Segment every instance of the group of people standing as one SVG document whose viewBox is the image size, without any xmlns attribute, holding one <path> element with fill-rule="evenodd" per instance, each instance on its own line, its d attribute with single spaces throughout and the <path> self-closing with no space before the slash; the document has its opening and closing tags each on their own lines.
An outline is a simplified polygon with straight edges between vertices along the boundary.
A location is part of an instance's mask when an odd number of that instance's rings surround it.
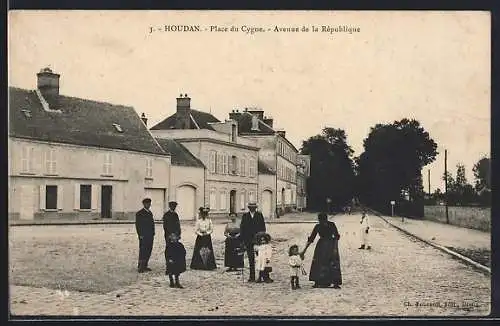
<svg viewBox="0 0 500 326">
<path fill-rule="evenodd" d="M 256 203 L 248 203 L 248 212 L 244 213 L 240 223 L 236 223 L 236 214 L 230 214 L 230 221 L 226 226 L 224 233 L 225 238 L 224 264 L 228 272 L 235 271 L 244 267 L 244 253 L 248 258 L 250 274 L 248 282 L 262 282 L 269 283 L 273 282 L 270 276 L 272 269 L 271 263 L 272 249 L 270 242 L 272 237 L 266 232 L 266 226 L 263 215 L 258 211 Z M 307 239 L 307 243 L 301 253 L 298 246 L 294 244 L 289 249 L 290 282 L 292 289 L 300 288 L 299 281 L 299 274 L 307 275 L 302 265 L 306 251 L 318 235 L 319 237 L 314 253 L 308 279 L 314 282 L 314 288 L 332 287 L 339 289 L 342 284 L 342 278 L 338 245 L 340 235 L 334 222 L 328 220 L 327 213 L 319 213 L 318 222 Z M 177 203 L 172 200 L 169 204 L 169 210 L 163 215 L 163 226 L 166 246 L 165 248 L 166 273 L 169 277 L 171 287 L 182 288 L 179 281 L 179 275 L 186 270 L 186 250 L 180 241 L 181 235 L 181 228 L 179 218 L 175 211 Z M 213 223 L 208 216 L 209 207 L 200 207 L 199 216 L 195 225 L 196 238 L 190 268 L 194 270 L 215 270 L 217 267 L 212 242 Z M 142 273 L 151 271 L 148 265 L 151 254 L 155 232 L 153 215 L 150 210 L 151 199 L 147 198 L 143 200 L 143 207 L 136 215 L 136 228 L 139 239 L 139 249 L 138 272 Z M 369 224 L 365 211 L 361 221 L 362 233 L 362 245 L 359 249 L 370 249 L 368 241 L 368 234 Z"/>
</svg>

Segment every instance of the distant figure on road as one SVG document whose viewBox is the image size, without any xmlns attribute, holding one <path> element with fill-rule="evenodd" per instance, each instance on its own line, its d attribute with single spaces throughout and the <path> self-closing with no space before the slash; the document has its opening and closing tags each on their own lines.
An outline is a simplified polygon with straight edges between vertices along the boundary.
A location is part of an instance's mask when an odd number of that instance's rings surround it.
<svg viewBox="0 0 500 326">
<path fill-rule="evenodd" d="M 240 226 L 236 222 L 236 213 L 230 213 L 230 222 L 226 226 L 224 233 L 225 237 L 225 250 L 224 261 L 225 267 L 228 267 L 227 272 L 235 271 L 239 269 L 244 267 L 244 260 L 242 248 L 242 244 L 240 236 Z"/>
<path fill-rule="evenodd" d="M 320 288 L 329 287 L 332 283 L 336 289 L 340 289 L 340 285 L 342 284 L 342 279 L 340 265 L 340 260 L 338 248 L 338 243 L 340 235 L 334 222 L 328 221 L 328 217 L 326 213 L 320 213 L 318 216 L 318 224 L 316 224 L 310 236 L 308 237 L 307 244 L 301 254 L 303 256 L 308 247 L 314 242 L 315 238 L 318 234 L 320 238 L 315 248 L 314 254 L 309 275 L 309 280 L 315 282 L 313 286 L 315 288 Z"/>
<path fill-rule="evenodd" d="M 369 239 L 369 233 L 370 225 L 368 216 L 366 212 L 366 209 L 363 209 L 360 224 L 361 224 L 360 228 L 361 246 L 357 249 L 365 249 L 365 248 L 369 250 L 371 249 L 371 247 Z"/>
<path fill-rule="evenodd" d="M 213 270 L 217 269 L 211 237 L 213 230 L 213 225 L 211 220 L 208 216 L 209 211 L 209 207 L 200 207 L 199 212 L 200 216 L 196 222 L 195 231 L 197 235 L 195 242 L 190 268 L 196 270 Z"/>
<path fill-rule="evenodd" d="M 249 212 L 244 213 L 240 225 L 240 235 L 246 249 L 249 262 L 250 272 L 250 276 L 247 282 L 255 282 L 255 269 L 254 240 L 255 235 L 259 232 L 266 232 L 266 227 L 263 215 L 260 212 L 256 211 L 257 205 L 254 201 L 248 204 Z"/>
<path fill-rule="evenodd" d="M 175 233 L 171 233 L 168 240 L 167 245 L 167 249 L 165 252 L 165 256 L 167 264 L 167 275 L 169 276 L 170 286 L 172 288 L 183 288 L 179 281 L 179 275 L 186 271 L 186 252 L 185 248 L 181 242 L 179 242 L 179 236 Z"/>
<path fill-rule="evenodd" d="M 151 203 L 151 198 L 145 198 L 142 202 L 144 207 L 136 213 L 136 218 L 135 225 L 139 240 L 139 248 L 138 271 L 140 273 L 148 272 L 152 270 L 148 267 L 148 263 L 151 255 L 153 244 L 155 232 L 155 224 L 152 212 L 150 211 Z"/>
<path fill-rule="evenodd" d="M 175 233 L 180 239 L 181 235 L 181 230 L 179 218 L 177 212 L 175 212 L 175 210 L 178 204 L 174 201 L 171 201 L 167 204 L 169 205 L 169 209 L 163 216 L 163 223 L 164 235 L 166 243 L 168 243 L 170 234 Z"/>
</svg>

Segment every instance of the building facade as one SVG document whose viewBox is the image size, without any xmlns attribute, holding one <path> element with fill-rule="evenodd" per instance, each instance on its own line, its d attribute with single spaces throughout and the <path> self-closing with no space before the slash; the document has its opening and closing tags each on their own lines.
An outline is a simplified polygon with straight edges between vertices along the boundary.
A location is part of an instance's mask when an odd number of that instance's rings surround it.
<svg viewBox="0 0 500 326">
<path fill-rule="evenodd" d="M 246 109 L 241 112 L 235 110 L 229 114 L 230 119 L 236 120 L 238 124 L 239 136 L 256 141 L 259 148 L 259 160 L 269 167 L 275 174 L 275 180 L 273 190 L 273 201 L 276 208 L 275 215 L 281 215 L 293 211 L 297 209 L 297 156 L 298 152 L 294 145 L 287 139 L 285 131 L 277 131 L 273 129 L 273 119 L 264 117 L 264 110 Z"/>
<path fill-rule="evenodd" d="M 299 154 L 297 157 L 297 209 L 301 211 L 307 208 L 307 182 L 310 175 L 310 155 L 306 155 Z"/>
<path fill-rule="evenodd" d="M 258 201 L 258 148 L 256 142 L 239 136 L 237 123 L 233 121 L 222 122 L 210 114 L 191 108 L 191 98 L 181 95 L 177 100 L 177 108 L 176 112 L 150 129 L 151 133 L 159 139 L 171 139 L 181 144 L 206 167 L 204 182 L 204 204 L 210 206 L 210 217 L 227 217 L 230 212 L 241 213 L 246 210 L 249 201 Z"/>
<path fill-rule="evenodd" d="M 96 219 L 100 218 L 123 219 L 133 219 L 137 210 L 142 206 L 141 201 L 146 195 L 152 197 L 155 218 L 161 218 L 168 196 L 171 159 L 152 136 L 133 108 L 59 95 L 59 75 L 46 68 L 37 74 L 37 90 L 28 90 L 10 87 L 9 96 L 9 218 L 28 220 L 41 219 Z"/>
</svg>

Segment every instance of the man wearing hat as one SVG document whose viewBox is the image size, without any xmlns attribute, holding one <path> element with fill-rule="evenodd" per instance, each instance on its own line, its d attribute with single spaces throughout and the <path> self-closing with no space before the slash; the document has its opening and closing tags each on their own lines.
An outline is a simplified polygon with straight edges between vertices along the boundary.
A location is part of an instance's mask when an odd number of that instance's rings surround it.
<svg viewBox="0 0 500 326">
<path fill-rule="evenodd" d="M 143 208 L 136 213 L 136 219 L 135 223 L 136 229 L 139 239 L 139 248 L 138 271 L 140 273 L 148 272 L 152 270 L 148 267 L 148 263 L 151 255 L 153 244 L 155 232 L 155 225 L 152 212 L 150 211 L 151 203 L 151 198 L 146 198 L 142 200 Z"/>
<path fill-rule="evenodd" d="M 244 213 L 240 225 L 240 236 L 244 244 L 246 249 L 250 267 L 250 275 L 249 282 L 255 282 L 255 267 L 254 240 L 255 235 L 259 232 L 266 232 L 266 227 L 263 215 L 257 211 L 257 205 L 254 201 L 248 204 L 249 212 Z"/>
</svg>

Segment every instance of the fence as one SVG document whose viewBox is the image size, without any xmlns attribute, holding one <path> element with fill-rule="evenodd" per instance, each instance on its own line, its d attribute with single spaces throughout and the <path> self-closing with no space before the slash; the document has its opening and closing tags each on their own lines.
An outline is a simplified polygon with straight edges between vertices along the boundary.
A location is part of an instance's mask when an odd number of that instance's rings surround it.
<svg viewBox="0 0 500 326">
<path fill-rule="evenodd" d="M 454 206 L 448 206 L 448 215 L 450 224 L 458 226 L 489 232 L 491 231 L 491 207 L 476 207 Z M 424 206 L 424 219 L 446 223 L 446 213 L 445 206 Z"/>
</svg>

